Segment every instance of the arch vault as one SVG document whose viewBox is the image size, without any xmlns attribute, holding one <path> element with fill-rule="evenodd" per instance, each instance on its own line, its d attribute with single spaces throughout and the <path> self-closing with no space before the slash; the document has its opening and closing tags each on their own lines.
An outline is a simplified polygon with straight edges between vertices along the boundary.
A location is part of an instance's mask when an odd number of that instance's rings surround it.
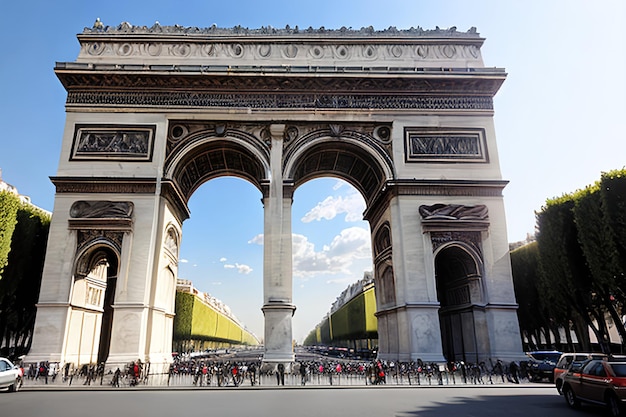
<svg viewBox="0 0 626 417">
<path fill-rule="evenodd" d="M 182 224 L 190 215 L 186 202 L 197 188 L 209 179 L 228 174 L 248 180 L 262 192 L 264 208 L 264 268 L 265 362 L 293 361 L 291 319 L 295 309 L 292 300 L 291 206 L 294 189 L 311 178 L 332 175 L 348 181 L 362 193 L 368 206 L 364 214 L 371 226 L 379 337 L 379 356 L 384 359 L 438 361 L 518 358 L 522 352 L 511 275 L 502 191 L 507 183 L 501 177 L 493 121 L 493 98 L 507 76 L 503 69 L 484 67 L 480 50 L 483 40 L 476 31 L 397 29 L 326 30 L 215 28 L 137 27 L 124 23 L 117 27 L 96 27 L 79 34 L 80 51 L 76 62 L 56 63 L 55 72 L 67 91 L 67 119 L 58 171 L 53 178 L 56 195 L 33 343 L 28 360 L 83 363 L 97 359 L 112 367 L 138 359 L 151 362 L 154 372 L 170 363 L 174 298 Z M 77 332 L 86 330 L 77 322 L 89 315 L 93 329 L 88 359 Z M 88 295 L 103 290 L 99 305 Z"/>
</svg>

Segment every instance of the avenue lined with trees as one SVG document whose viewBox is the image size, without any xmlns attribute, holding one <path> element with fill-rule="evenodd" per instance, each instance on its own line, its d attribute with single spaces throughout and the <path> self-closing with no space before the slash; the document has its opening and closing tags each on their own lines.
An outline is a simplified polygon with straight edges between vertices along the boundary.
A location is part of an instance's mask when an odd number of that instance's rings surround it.
<svg viewBox="0 0 626 417">
<path fill-rule="evenodd" d="M 583 351 L 600 350 L 606 353 L 624 353 L 626 346 L 626 333 L 623 322 L 626 294 L 626 168 L 601 174 L 600 180 L 584 189 L 548 200 L 537 216 L 536 241 L 511 251 L 514 284 L 519 307 L 518 316 L 525 349 L 530 350 L 545 348 L 553 348 L 566 351 Z M 618 343 L 610 338 L 611 328 L 619 337 Z M 594 335 L 597 343 L 590 338 L 590 332 Z"/>
</svg>

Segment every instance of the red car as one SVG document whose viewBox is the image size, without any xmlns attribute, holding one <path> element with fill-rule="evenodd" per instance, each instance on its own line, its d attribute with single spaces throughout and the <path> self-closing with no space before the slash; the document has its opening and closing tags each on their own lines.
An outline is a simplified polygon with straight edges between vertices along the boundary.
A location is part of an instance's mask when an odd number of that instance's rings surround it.
<svg viewBox="0 0 626 417">
<path fill-rule="evenodd" d="M 583 403 L 595 404 L 605 406 L 611 416 L 620 416 L 626 399 L 626 362 L 615 362 L 603 360 L 592 360 L 585 363 L 581 368 L 573 367 L 563 374 L 563 382 L 562 391 L 567 404 L 573 408 L 578 408 Z"/>
</svg>

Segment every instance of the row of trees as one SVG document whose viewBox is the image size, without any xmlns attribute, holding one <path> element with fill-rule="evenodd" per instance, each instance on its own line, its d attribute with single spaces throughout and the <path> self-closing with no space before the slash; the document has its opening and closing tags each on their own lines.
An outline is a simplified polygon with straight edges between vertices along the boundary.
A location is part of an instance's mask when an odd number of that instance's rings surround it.
<svg viewBox="0 0 626 417">
<path fill-rule="evenodd" d="M 26 353 L 30 347 L 36 312 L 35 305 L 38 299 L 50 221 L 50 214 L 20 200 L 19 196 L 3 190 L 0 194 L 0 356 L 16 357 Z"/>
<path fill-rule="evenodd" d="M 537 241 L 511 251 L 514 286 L 520 307 L 518 311 L 521 331 L 527 341 L 527 349 L 548 347 L 571 350 L 593 350 L 589 335 L 590 330 L 595 335 L 600 349 L 608 354 L 616 350 L 623 352 L 626 347 L 626 331 L 624 325 L 626 293 L 626 168 L 602 174 L 600 180 L 584 189 L 549 200 L 537 214 Z M 609 330 L 613 325 L 621 338 L 619 346 L 611 345 Z M 576 335 L 577 342 L 571 338 L 572 332 Z"/>
</svg>

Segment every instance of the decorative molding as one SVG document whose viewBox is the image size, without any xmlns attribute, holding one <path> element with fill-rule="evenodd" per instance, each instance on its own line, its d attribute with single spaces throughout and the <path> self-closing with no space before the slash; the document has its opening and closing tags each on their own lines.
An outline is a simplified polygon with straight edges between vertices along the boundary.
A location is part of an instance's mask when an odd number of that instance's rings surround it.
<svg viewBox="0 0 626 417">
<path fill-rule="evenodd" d="M 139 67 L 120 64 L 113 65 L 93 64 L 58 63 L 55 72 L 67 90 L 82 93 L 96 89 L 101 93 L 128 88 L 141 94 L 154 94 L 174 90 L 188 90 L 201 95 L 210 92 L 216 97 L 228 93 L 254 97 L 272 92 L 304 94 L 310 97 L 327 94 L 374 96 L 381 94 L 388 97 L 393 93 L 400 97 L 420 95 L 439 97 L 443 94 L 454 96 L 494 96 L 504 81 L 506 74 L 492 70 L 466 69 L 450 71 L 439 69 L 425 69 L 409 68 L 390 75 L 387 70 L 376 71 L 371 68 L 338 67 L 334 66 L 321 68 L 308 66 L 304 67 L 281 66 L 274 68 L 247 66 L 240 68 L 235 65 L 220 66 L 188 65 L 149 65 Z M 178 95 L 170 100 L 178 99 L 186 95 Z M 274 93 L 272 97 L 281 96 Z M 376 75 L 367 77 L 363 75 Z"/>
<path fill-rule="evenodd" d="M 159 92 L 142 91 L 138 92 L 87 92 L 69 91 L 67 98 L 67 105 L 84 105 L 92 107 L 110 106 L 115 107 L 166 107 L 173 108 L 196 107 L 210 107 L 256 109 L 355 109 L 368 110 L 372 109 L 395 110 L 458 110 L 493 111 L 493 101 L 491 96 L 446 96 L 374 95 L 332 94 L 283 94 L 267 93 L 263 94 L 190 92 L 181 91 Z"/>
<path fill-rule="evenodd" d="M 76 125 L 70 160 L 109 160 L 145 162 L 151 161 L 154 144 L 154 137 L 156 126 L 120 125 Z"/>
<path fill-rule="evenodd" d="M 134 178 L 113 178 L 91 177 L 50 177 L 56 188 L 56 193 L 81 193 L 85 194 L 92 193 L 134 194 L 154 194 L 156 191 L 156 180 L 149 178 L 142 179 Z"/>
<path fill-rule="evenodd" d="M 422 163 L 441 162 L 475 162 L 488 163 L 488 156 L 484 129 L 429 128 L 407 127 L 404 129 L 405 141 L 405 162 L 418 162 Z"/>
<path fill-rule="evenodd" d="M 414 40 L 404 44 L 391 43 L 389 38 L 386 44 L 363 45 L 350 39 L 335 40 L 340 45 L 331 45 L 319 40 L 311 40 L 305 43 L 298 38 L 287 44 L 281 44 L 274 41 L 258 41 L 254 43 L 242 43 L 240 38 L 229 41 L 213 40 L 206 42 L 185 39 L 180 41 L 165 39 L 156 42 L 94 39 L 86 40 L 82 37 L 78 38 L 82 40 L 80 57 L 113 58 L 140 57 L 166 59 L 171 58 L 204 58 L 209 65 L 212 61 L 221 61 L 228 58 L 240 59 L 269 60 L 283 59 L 287 61 L 310 59 L 322 62 L 332 60 L 346 61 L 357 60 L 379 65 L 386 62 L 403 62 L 409 59 L 419 66 L 421 61 L 439 61 L 462 60 L 479 63 L 481 59 L 480 45 L 475 42 L 468 44 L 466 40 L 457 39 L 444 42 L 440 40 L 436 42 L 423 40 L 417 44 Z"/>
<path fill-rule="evenodd" d="M 169 158 L 179 150 L 197 141 L 210 137 L 233 137 L 253 145 L 269 162 L 269 145 L 264 136 L 264 132 L 271 123 L 245 123 L 229 121 L 209 122 L 202 122 L 170 120 L 167 139 L 166 154 L 166 168 L 171 162 Z"/>
</svg>

